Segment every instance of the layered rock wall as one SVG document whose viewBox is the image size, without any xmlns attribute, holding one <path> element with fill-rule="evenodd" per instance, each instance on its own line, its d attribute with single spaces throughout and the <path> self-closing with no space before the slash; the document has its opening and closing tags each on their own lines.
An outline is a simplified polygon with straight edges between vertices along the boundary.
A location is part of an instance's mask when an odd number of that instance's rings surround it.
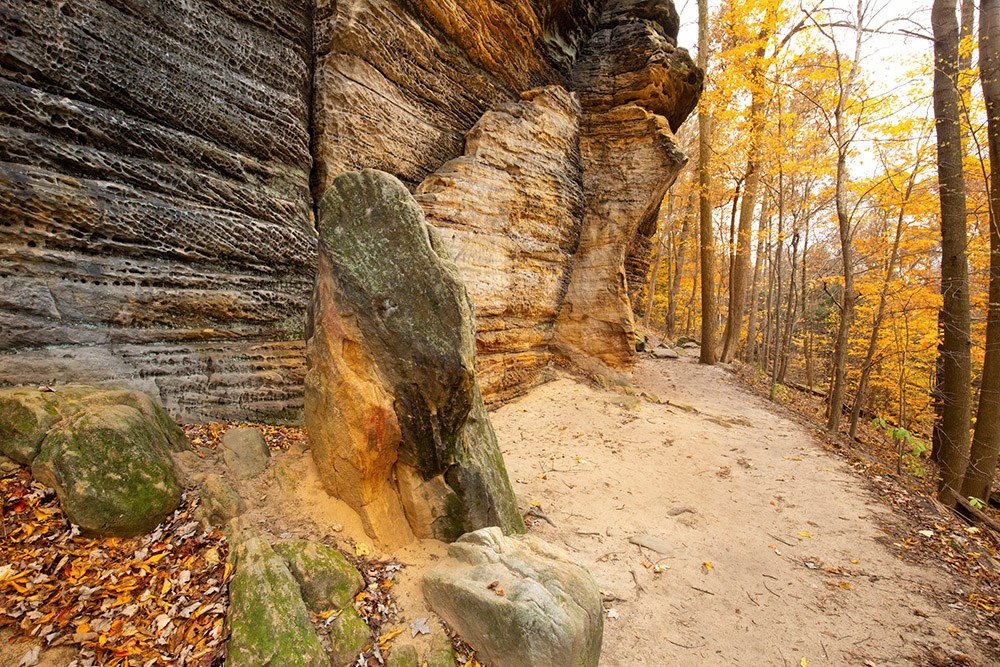
<svg viewBox="0 0 1000 667">
<path fill-rule="evenodd" d="M 668 136 L 689 112 L 701 80 L 684 51 L 675 48 L 676 16 L 667 0 L 261 0 L 251 4 L 222 0 L 26 0 L 0 10 L 0 384 L 123 381 L 159 396 L 172 415 L 187 420 L 295 417 L 301 409 L 304 373 L 303 317 L 315 273 L 317 243 L 312 211 L 319 196 L 340 172 L 374 166 L 395 175 L 417 194 L 431 223 L 440 229 L 469 287 L 477 312 L 480 376 L 487 401 L 503 400 L 539 380 L 556 350 L 573 352 L 567 340 L 615 336 L 608 362 L 627 363 L 619 265 L 628 256 L 637 276 L 645 269 L 641 250 L 649 214 L 676 164 Z M 584 314 L 606 332 L 554 335 L 569 313 Z M 617 296 L 594 310 L 588 284 L 603 289 L 609 279 Z M 614 137 L 600 123 L 620 121 L 642 135 Z M 601 242 L 615 247 L 597 261 L 592 253 Z M 612 239 L 594 231 L 603 224 L 615 226 Z M 636 174 L 620 174 L 619 156 Z M 631 154 L 631 141 L 646 153 Z"/>
<path fill-rule="evenodd" d="M 161 395 L 172 413 L 190 418 L 281 413 L 300 404 L 301 371 L 287 369 L 288 348 L 301 352 L 301 318 L 312 282 L 315 239 L 311 224 L 309 114 L 311 67 L 310 0 L 264 0 L 250 5 L 226 0 L 125 0 L 26 0 L 4 5 L 0 17 L 0 297 L 0 383 L 125 380 Z"/>
<path fill-rule="evenodd" d="M 525 92 L 521 101 L 507 103 L 485 114 L 467 136 L 464 155 L 446 163 L 417 188 L 417 199 L 423 207 L 429 223 L 436 227 L 458 266 L 476 309 L 479 372 L 484 394 L 497 401 L 508 398 L 537 383 L 553 356 L 550 347 L 554 322 L 568 282 L 572 255 L 576 251 L 583 212 L 582 171 L 579 148 L 579 105 L 574 96 L 559 86 Z"/>
<path fill-rule="evenodd" d="M 573 360 L 588 367 L 595 360 L 612 368 L 626 368 L 634 358 L 634 327 L 626 265 L 644 279 L 649 260 L 644 240 L 652 235 L 662 198 L 687 160 L 671 135 L 695 107 L 702 84 L 702 76 L 685 51 L 675 48 L 679 21 L 672 4 L 643 0 L 610 0 L 606 5 L 597 30 L 586 45 L 574 72 L 574 85 L 580 96 L 582 111 L 580 146 L 583 164 L 584 216 L 580 240 L 567 290 L 556 325 L 553 347 Z"/>
</svg>

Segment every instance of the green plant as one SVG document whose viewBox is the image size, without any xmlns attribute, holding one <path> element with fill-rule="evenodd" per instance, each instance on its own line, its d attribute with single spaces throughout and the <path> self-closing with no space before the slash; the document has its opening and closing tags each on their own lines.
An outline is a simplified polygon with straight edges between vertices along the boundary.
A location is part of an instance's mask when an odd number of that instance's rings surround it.
<svg viewBox="0 0 1000 667">
<path fill-rule="evenodd" d="M 984 501 L 978 498 L 973 496 L 969 496 L 968 499 L 970 505 L 974 508 L 978 510 L 982 510 L 986 507 Z"/>
<path fill-rule="evenodd" d="M 926 470 L 920 462 L 921 456 L 928 451 L 927 445 L 914 438 L 907 429 L 900 427 L 893 427 L 882 418 L 877 417 L 872 420 L 872 425 L 883 430 L 893 441 L 896 446 L 897 456 L 897 474 L 901 474 L 904 463 L 908 472 L 918 477 L 922 477 L 926 474 Z M 907 452 L 906 446 L 910 446 Z"/>
</svg>

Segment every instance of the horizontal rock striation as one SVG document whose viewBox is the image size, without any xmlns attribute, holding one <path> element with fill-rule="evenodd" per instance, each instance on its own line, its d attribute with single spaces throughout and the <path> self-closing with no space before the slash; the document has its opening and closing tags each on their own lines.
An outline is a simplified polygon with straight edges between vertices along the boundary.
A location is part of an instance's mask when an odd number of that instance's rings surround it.
<svg viewBox="0 0 1000 667">
<path fill-rule="evenodd" d="M 428 222 L 437 228 L 452 257 L 461 268 L 463 279 L 476 309 L 479 378 L 485 395 L 496 401 L 509 398 L 538 383 L 552 357 L 549 345 L 557 311 L 567 284 L 571 258 L 576 249 L 583 206 L 579 144 L 579 103 L 561 86 L 525 92 L 521 101 L 508 103 L 485 114 L 467 136 L 464 155 L 446 163 L 419 186 L 415 196 L 424 209 Z"/>
<path fill-rule="evenodd" d="M 317 165 L 317 193 L 323 193 L 338 173 L 369 167 L 395 174 L 412 189 L 445 162 L 462 153 L 463 137 L 487 110 L 517 99 L 519 92 L 548 84 L 567 84 L 580 44 L 591 33 L 598 14 L 599 0 L 550 0 L 546 2 L 483 0 L 318 0 L 316 14 L 315 133 L 314 142 Z"/>
<path fill-rule="evenodd" d="M 253 399 L 268 376 L 285 375 L 282 362 L 271 364 L 253 350 L 258 345 L 301 338 L 302 318 L 312 281 L 316 237 L 311 224 L 309 114 L 311 67 L 311 3 L 307 0 L 267 0 L 251 5 L 223 0 L 145 2 L 24 0 L 0 12 L 0 194 L 0 350 L 17 354 L 0 356 L 0 382 L 122 379 L 153 386 L 173 414 L 189 419 L 217 416 L 220 403 L 230 415 L 269 414 L 269 403 L 295 410 L 286 398 Z"/>
<path fill-rule="evenodd" d="M 627 364 L 621 262 L 627 261 L 630 287 L 644 278 L 651 216 L 678 158 L 668 139 L 692 108 L 702 81 L 684 50 L 675 47 L 677 19 L 669 0 L 263 0 L 249 4 L 226 0 L 21 0 L 0 11 L 0 385 L 51 382 L 126 383 L 156 396 L 180 419 L 295 419 L 301 415 L 304 368 L 303 318 L 317 267 L 314 209 L 319 194 L 342 172 L 370 167 L 388 171 L 417 193 L 429 219 L 442 233 L 476 304 L 479 366 L 486 402 L 503 401 L 543 378 L 554 353 L 598 356 L 610 364 Z M 604 220 L 617 230 L 602 237 Z"/>
</svg>

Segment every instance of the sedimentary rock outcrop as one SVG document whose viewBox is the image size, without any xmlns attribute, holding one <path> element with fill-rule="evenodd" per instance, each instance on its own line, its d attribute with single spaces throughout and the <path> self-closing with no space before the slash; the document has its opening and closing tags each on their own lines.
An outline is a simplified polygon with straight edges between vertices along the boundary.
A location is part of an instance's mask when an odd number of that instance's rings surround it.
<svg viewBox="0 0 1000 667">
<path fill-rule="evenodd" d="M 636 0 L 608 0 L 598 28 L 585 47 L 574 74 L 574 85 L 580 96 L 583 113 L 580 142 L 583 165 L 585 207 L 583 227 L 568 289 L 557 323 L 554 344 L 562 352 L 583 364 L 594 358 L 612 367 L 626 367 L 634 357 L 634 326 L 625 268 L 626 253 L 636 246 L 637 233 L 652 234 L 662 198 L 687 159 L 672 138 L 672 133 L 696 105 L 703 78 L 685 51 L 676 49 L 677 16 L 671 4 Z"/>
<path fill-rule="evenodd" d="M 321 201 L 319 266 L 307 333 L 306 420 L 315 461 L 327 488 L 358 511 L 373 537 L 389 545 L 405 544 L 415 536 L 453 539 L 465 532 L 492 524 L 514 531 L 521 529 L 521 520 L 475 378 L 475 346 L 472 307 L 464 287 L 436 232 L 426 224 L 422 211 L 400 181 L 382 172 L 368 170 L 339 175 Z"/>
<path fill-rule="evenodd" d="M 172 412 L 199 417 L 228 412 L 274 414 L 302 403 L 284 386 L 287 375 L 282 350 L 267 351 L 268 343 L 301 339 L 301 318 L 312 282 L 314 237 L 311 227 L 309 113 L 312 33 L 309 0 L 266 0 L 252 4 L 207 0 L 121 3 L 108 0 L 56 1 L 26 0 L 7 4 L 0 14 L 0 289 L 0 350 L 20 349 L 15 356 L 0 356 L 0 382 L 147 378 L 138 384 L 161 394 Z M 279 375 L 278 392 L 264 388 Z"/>
<path fill-rule="evenodd" d="M 545 2 L 484 0 L 419 0 L 404 2 L 389 0 L 319 0 L 316 14 L 315 147 L 319 190 L 321 194 L 339 172 L 371 167 L 392 173 L 412 188 L 447 160 L 462 154 L 463 137 L 486 111 L 518 98 L 519 92 L 549 84 L 566 84 L 580 44 L 591 33 L 601 0 L 550 0 Z"/>
<path fill-rule="evenodd" d="M 158 397 L 173 415 L 192 421 L 223 418 L 295 419 L 301 415 L 304 354 L 302 317 L 314 279 L 316 238 L 312 217 L 318 197 L 341 171 L 376 166 L 419 192 L 432 223 L 444 231 L 481 316 L 478 337 L 486 400 L 503 400 L 536 381 L 550 359 L 554 315 L 562 309 L 561 352 L 585 356 L 626 329 L 619 286 L 598 297 L 587 296 L 590 286 L 620 285 L 618 246 L 626 243 L 631 286 L 641 282 L 655 196 L 668 178 L 658 129 L 677 128 L 692 104 L 701 79 L 675 41 L 676 17 L 667 0 L 269 0 L 250 5 L 224 0 L 146 2 L 25 0 L 0 11 L 0 260 L 0 385 L 65 381 L 129 384 Z M 622 175 L 612 145 L 623 153 L 648 140 L 627 164 L 637 172 Z M 628 107 L 653 115 L 611 129 Z M 626 356 L 613 341 L 603 360 L 620 365 Z M 609 236 L 593 228 L 604 219 L 614 224 Z M 592 256 L 594 246 L 615 246 L 606 256 Z"/>
<path fill-rule="evenodd" d="M 423 583 L 424 594 L 432 609 L 477 649 L 482 659 L 492 664 L 519 667 L 542 665 L 557 667 L 596 667 L 599 661 L 603 632 L 603 610 L 600 592 L 592 576 L 565 552 L 531 535 L 507 537 L 494 527 L 469 533 L 449 546 L 449 558 L 425 576 Z"/>
<path fill-rule="evenodd" d="M 467 136 L 464 155 L 446 163 L 417 188 L 416 197 L 424 209 L 428 222 L 437 228 L 451 256 L 457 262 L 475 308 L 479 357 L 477 365 L 484 394 L 498 400 L 515 395 L 536 383 L 552 356 L 549 346 L 557 310 L 568 282 L 570 263 L 578 241 L 583 209 L 582 178 L 579 155 L 579 105 L 575 97 L 560 86 L 525 92 L 521 101 L 511 102 L 485 114 Z"/>
</svg>

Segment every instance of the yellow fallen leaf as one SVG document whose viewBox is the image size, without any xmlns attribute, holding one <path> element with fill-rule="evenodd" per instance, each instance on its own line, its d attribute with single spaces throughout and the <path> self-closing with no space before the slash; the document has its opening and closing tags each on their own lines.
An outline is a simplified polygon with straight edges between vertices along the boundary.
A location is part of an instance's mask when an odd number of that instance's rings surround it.
<svg viewBox="0 0 1000 667">
<path fill-rule="evenodd" d="M 380 648 L 384 648 L 386 644 L 399 635 L 406 629 L 402 627 L 384 634 L 379 637 L 378 642 Z"/>
<path fill-rule="evenodd" d="M 706 571 L 714 569 L 714 567 L 712 563 L 708 562 L 703 562 L 702 566 Z"/>
<path fill-rule="evenodd" d="M 538 501 L 531 501 L 530 503 L 531 507 L 535 507 L 540 508 L 542 507 L 542 503 Z"/>
<path fill-rule="evenodd" d="M 91 631 L 91 625 L 87 622 L 82 622 L 77 625 L 75 630 L 76 634 L 85 634 Z"/>
<path fill-rule="evenodd" d="M 851 590 L 852 586 L 850 582 L 842 581 L 838 582 L 837 581 L 837 586 L 842 589 L 845 590 Z"/>
<path fill-rule="evenodd" d="M 355 597 L 355 601 L 360 602 L 365 600 L 369 598 L 370 596 L 368 592 L 366 591 L 362 591 Z"/>
<path fill-rule="evenodd" d="M 356 557 L 362 557 L 369 556 L 371 552 L 370 548 L 368 544 L 361 542 L 355 543 L 355 553 Z"/>
<path fill-rule="evenodd" d="M 330 609 L 320 613 L 316 615 L 321 619 L 326 620 L 333 616 L 340 616 L 341 610 L 334 609 Z"/>
<path fill-rule="evenodd" d="M 144 564 L 148 565 L 152 565 L 157 563 L 162 560 L 170 553 L 165 551 L 151 556 L 144 561 Z"/>
<path fill-rule="evenodd" d="M 808 662 L 806 658 L 802 657 L 800 661 L 800 667 L 808 667 Z"/>
<path fill-rule="evenodd" d="M 807 539 L 811 538 L 813 536 L 809 533 L 804 531 L 800 531 L 798 534 L 799 537 Z"/>
<path fill-rule="evenodd" d="M 850 559 L 850 563 L 853 564 L 859 564 L 859 560 L 857 559 Z"/>
</svg>

